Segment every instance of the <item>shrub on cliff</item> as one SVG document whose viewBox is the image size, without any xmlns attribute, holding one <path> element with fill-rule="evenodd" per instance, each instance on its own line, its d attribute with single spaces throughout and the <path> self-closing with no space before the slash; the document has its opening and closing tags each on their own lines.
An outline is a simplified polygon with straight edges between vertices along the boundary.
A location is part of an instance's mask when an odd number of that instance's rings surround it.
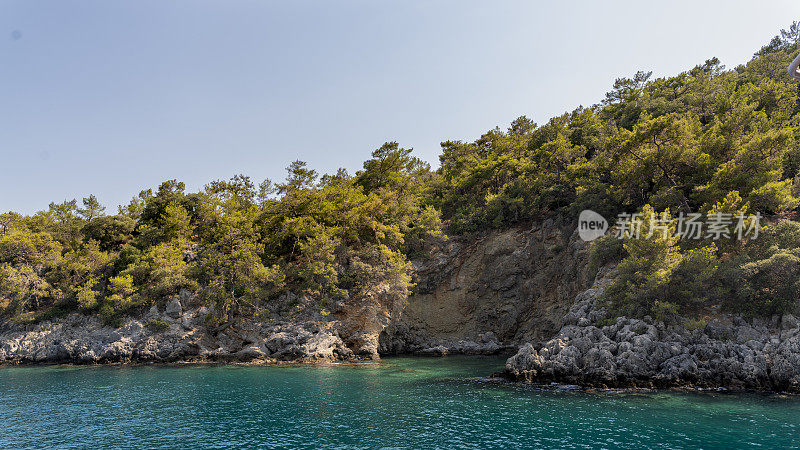
<svg viewBox="0 0 800 450">
<path fill-rule="evenodd" d="M 678 239 L 674 236 L 674 223 L 667 213 L 656 214 L 651 206 L 645 205 L 641 212 L 642 220 L 639 230 L 640 238 L 633 237 L 625 240 L 623 245 L 627 255 L 617 266 L 619 274 L 614 283 L 607 289 L 605 297 L 611 303 L 612 309 L 620 314 L 638 316 L 650 313 L 655 303 L 666 298 L 673 273 L 681 262 L 681 255 L 677 246 Z"/>
<path fill-rule="evenodd" d="M 625 255 L 624 241 L 610 233 L 593 241 L 590 247 L 589 254 L 589 271 L 593 273 L 607 264 L 619 262 Z"/>
<path fill-rule="evenodd" d="M 782 314 L 794 311 L 797 307 L 800 296 L 800 258 L 797 252 L 778 252 L 766 259 L 745 264 L 741 267 L 742 279 L 736 292 L 738 300 L 735 304 L 736 309 L 751 315 L 763 315 Z"/>
<path fill-rule="evenodd" d="M 605 298 L 610 304 L 612 312 L 618 315 L 639 316 L 650 315 L 663 318 L 680 313 L 682 308 L 698 306 L 719 299 L 722 293 L 717 245 L 712 242 L 706 245 L 681 251 L 676 230 L 677 220 L 670 216 L 668 212 L 656 213 L 651 206 L 645 204 L 640 213 L 640 225 L 629 225 L 639 232 L 621 239 L 614 236 L 605 237 L 598 249 L 611 247 L 611 239 L 616 239 L 624 247 L 625 255 L 617 266 L 619 275 L 605 293 Z"/>
<path fill-rule="evenodd" d="M 85 239 L 97 241 L 101 249 L 105 251 L 118 249 L 123 245 L 130 242 L 133 238 L 133 231 L 136 226 L 136 221 L 129 217 L 124 215 L 117 215 L 115 216 L 103 216 L 94 218 L 89 221 L 83 226 L 82 231 Z"/>
<path fill-rule="evenodd" d="M 789 313 L 797 310 L 800 299 L 800 247 L 800 223 L 788 220 L 781 220 L 774 224 L 763 227 L 759 239 L 753 241 L 738 255 L 729 262 L 726 274 L 728 284 L 731 288 L 727 293 L 725 305 L 731 310 L 749 315 L 764 316 Z"/>
<path fill-rule="evenodd" d="M 178 293 L 181 288 L 196 288 L 197 284 L 188 277 L 189 266 L 183 256 L 183 251 L 188 246 L 188 242 L 179 240 L 161 243 L 145 249 L 144 253 L 139 253 L 131 256 L 125 268 L 119 273 L 123 276 L 131 277 L 137 292 L 145 299 L 153 301 Z"/>
</svg>

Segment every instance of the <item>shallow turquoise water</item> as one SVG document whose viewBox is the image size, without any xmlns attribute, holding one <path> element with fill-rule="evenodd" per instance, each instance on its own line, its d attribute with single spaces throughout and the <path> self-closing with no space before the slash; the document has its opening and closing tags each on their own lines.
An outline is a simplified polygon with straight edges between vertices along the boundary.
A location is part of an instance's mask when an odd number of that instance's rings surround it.
<svg viewBox="0 0 800 450">
<path fill-rule="evenodd" d="M 677 448 L 761 447 L 780 448 L 800 446 L 800 399 L 757 395 L 656 393 L 652 394 L 592 393 L 551 389 L 487 380 L 479 377 L 502 368 L 502 358 L 449 357 L 445 358 L 394 358 L 375 365 L 311 367 L 44 367 L 0 368 L 0 447 L 256 447 L 436 447 Z"/>
</svg>

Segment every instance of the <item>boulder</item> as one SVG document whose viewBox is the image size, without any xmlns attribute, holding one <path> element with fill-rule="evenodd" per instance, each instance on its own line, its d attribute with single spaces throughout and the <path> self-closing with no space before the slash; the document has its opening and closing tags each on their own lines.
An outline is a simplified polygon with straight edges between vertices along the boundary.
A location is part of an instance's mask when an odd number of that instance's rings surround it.
<svg viewBox="0 0 800 450">
<path fill-rule="evenodd" d="M 179 318 L 181 316 L 183 309 L 180 300 L 177 298 L 173 298 L 166 304 L 165 311 L 165 315 L 170 318 L 175 319 Z"/>
</svg>

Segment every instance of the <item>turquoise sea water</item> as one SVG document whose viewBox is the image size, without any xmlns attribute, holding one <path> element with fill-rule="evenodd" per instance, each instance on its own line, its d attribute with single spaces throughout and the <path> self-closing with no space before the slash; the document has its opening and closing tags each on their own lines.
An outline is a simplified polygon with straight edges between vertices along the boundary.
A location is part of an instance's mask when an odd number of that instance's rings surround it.
<svg viewBox="0 0 800 450">
<path fill-rule="evenodd" d="M 503 367 L 503 358 L 451 357 L 443 358 L 391 358 L 379 364 L 360 365 L 273 367 L 200 366 L 158 367 L 0 367 L 0 447 L 215 447 L 383 447 L 406 448 L 454 447 L 653 448 L 725 448 L 750 447 L 777 448 L 800 447 L 800 398 L 757 395 L 656 393 L 594 393 L 508 383 L 480 378 Z"/>
</svg>

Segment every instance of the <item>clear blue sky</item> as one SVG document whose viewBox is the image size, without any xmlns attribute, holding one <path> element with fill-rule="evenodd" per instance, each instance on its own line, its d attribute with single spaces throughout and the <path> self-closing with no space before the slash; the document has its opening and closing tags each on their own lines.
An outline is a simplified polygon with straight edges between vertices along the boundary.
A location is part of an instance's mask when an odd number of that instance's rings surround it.
<svg viewBox="0 0 800 450">
<path fill-rule="evenodd" d="M 555 114 L 600 101 L 616 77 L 632 75 L 637 70 L 652 70 L 656 76 L 675 74 L 716 55 L 729 69 L 744 62 L 783 27 L 800 18 L 800 1 L 579 1 L 559 2 L 507 1 L 296 1 L 236 0 L 130 1 L 0 0 L 0 209 L 31 213 L 57 201 L 96 194 L 111 211 L 144 188 L 157 186 L 162 180 L 178 178 L 194 191 L 209 181 L 243 173 L 259 181 L 265 178 L 282 179 L 288 164 L 298 158 L 324 173 L 343 166 L 352 172 L 384 141 L 396 140 L 436 166 L 440 141 L 451 139 L 472 140 L 495 126 L 505 127 L 523 113 L 542 124 Z"/>
</svg>

